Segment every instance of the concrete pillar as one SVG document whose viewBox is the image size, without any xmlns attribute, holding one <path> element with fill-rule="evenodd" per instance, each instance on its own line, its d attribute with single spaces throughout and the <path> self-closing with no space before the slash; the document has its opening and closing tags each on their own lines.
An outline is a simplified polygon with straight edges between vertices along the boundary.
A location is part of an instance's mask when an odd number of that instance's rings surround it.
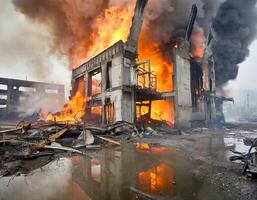
<svg viewBox="0 0 257 200">
<path fill-rule="evenodd" d="M 187 128 L 191 127 L 192 106 L 191 87 L 191 80 L 190 63 L 187 57 L 186 57 L 188 51 L 181 49 L 183 50 L 174 49 L 174 68 L 175 74 L 174 78 L 175 96 L 175 126 L 178 127 L 183 128 Z"/>
</svg>

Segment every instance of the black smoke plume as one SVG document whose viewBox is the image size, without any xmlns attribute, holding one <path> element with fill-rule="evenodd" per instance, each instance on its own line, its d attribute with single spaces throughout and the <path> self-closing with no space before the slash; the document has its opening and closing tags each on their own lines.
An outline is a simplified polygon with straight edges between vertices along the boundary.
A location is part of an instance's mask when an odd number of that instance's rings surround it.
<svg viewBox="0 0 257 200">
<path fill-rule="evenodd" d="M 196 40 L 191 40 L 192 46 L 191 46 L 193 53 L 197 46 L 204 46 L 205 42 L 205 38 L 210 30 L 212 21 L 216 14 L 218 8 L 220 4 L 221 0 L 164 0 L 156 1 L 152 0 L 151 2 L 150 0 L 146 9 L 143 29 L 142 34 L 144 34 L 144 38 L 148 41 L 143 43 L 151 43 L 158 44 L 157 51 L 162 52 L 163 56 L 166 60 L 170 60 L 172 50 L 175 45 L 179 44 L 184 41 L 185 37 L 191 9 L 193 4 L 196 4 L 198 11 L 195 27 L 193 34 L 197 36 L 201 34 L 203 38 Z M 197 44 L 200 42 L 202 44 Z"/>
<path fill-rule="evenodd" d="M 230 80 L 236 79 L 238 72 L 239 64 L 243 62 L 249 54 L 249 45 L 252 43 L 256 36 L 257 13 L 256 4 L 257 0 L 227 0 L 221 4 L 219 8 L 216 16 L 213 22 L 213 27 L 215 35 L 212 44 L 212 48 L 215 64 L 216 78 L 216 82 L 217 86 L 221 86 L 226 83 Z"/>
</svg>

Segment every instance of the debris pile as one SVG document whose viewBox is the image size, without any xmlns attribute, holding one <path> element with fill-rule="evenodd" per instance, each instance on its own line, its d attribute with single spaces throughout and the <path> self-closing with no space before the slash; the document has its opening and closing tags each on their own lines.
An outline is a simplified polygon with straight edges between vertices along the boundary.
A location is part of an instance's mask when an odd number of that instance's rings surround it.
<svg viewBox="0 0 257 200">
<path fill-rule="evenodd" d="M 43 166 L 56 159 L 74 153 L 82 155 L 87 155 L 88 151 L 100 149 L 103 144 L 121 145 L 121 140 L 125 138 L 127 140 L 135 138 L 140 138 L 150 136 L 154 136 L 162 134 L 163 130 L 160 132 L 152 128 L 148 127 L 139 128 L 134 124 L 128 122 L 122 121 L 103 127 L 90 126 L 80 123 L 75 124 L 38 121 L 40 122 L 26 124 L 25 122 L 18 123 L 14 128 L 12 125 L 4 129 L 0 127 L 0 177 L 13 175 L 26 174 L 35 169 Z M 175 132 L 170 129 L 170 133 L 175 134 Z M 33 162 L 35 161 L 41 161 L 39 162 Z"/>
</svg>

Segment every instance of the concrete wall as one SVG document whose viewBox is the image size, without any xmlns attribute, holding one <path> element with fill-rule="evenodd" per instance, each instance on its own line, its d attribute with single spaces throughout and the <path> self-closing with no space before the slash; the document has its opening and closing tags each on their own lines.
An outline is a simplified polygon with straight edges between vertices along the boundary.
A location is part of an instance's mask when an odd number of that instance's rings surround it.
<svg viewBox="0 0 257 200">
<path fill-rule="evenodd" d="M 134 122 L 134 94 L 133 87 L 131 81 L 131 73 L 136 72 L 130 69 L 133 62 L 133 58 L 125 58 L 126 52 L 126 46 L 123 42 L 118 42 L 83 65 L 77 69 L 73 70 L 73 82 L 81 78 L 83 78 L 85 82 L 85 96 L 90 97 L 90 93 L 88 88 L 91 88 L 91 77 L 90 73 L 96 70 L 100 70 L 101 72 L 102 89 L 101 94 L 97 95 L 97 97 L 91 97 L 91 101 L 99 101 L 99 97 L 101 99 L 102 113 L 102 123 L 106 122 L 105 113 L 105 109 L 104 109 L 107 99 L 111 99 L 109 103 L 114 104 L 114 108 L 115 112 L 114 117 L 114 121 L 119 121 L 126 120 L 124 121 Z M 107 86 L 108 76 L 111 83 L 109 88 Z M 108 73 L 108 68 L 111 68 L 110 73 Z"/>
<path fill-rule="evenodd" d="M 123 77 L 123 65 L 124 67 L 123 60 L 123 55 L 119 55 L 117 56 L 111 60 L 112 62 L 112 86 L 113 88 L 122 86 L 123 80 L 122 81 Z"/>
<path fill-rule="evenodd" d="M 187 58 L 180 54 L 179 54 L 178 50 L 174 50 L 174 70 L 175 74 L 174 78 L 175 94 L 175 125 L 178 127 L 191 127 L 192 104 L 191 93 L 191 81 L 190 64 Z"/>
<path fill-rule="evenodd" d="M 122 106 L 123 120 L 130 122 L 134 122 L 135 117 L 135 113 L 133 109 L 134 105 L 134 101 L 132 99 L 131 101 L 132 95 L 132 93 L 126 92 L 123 93 Z"/>
</svg>

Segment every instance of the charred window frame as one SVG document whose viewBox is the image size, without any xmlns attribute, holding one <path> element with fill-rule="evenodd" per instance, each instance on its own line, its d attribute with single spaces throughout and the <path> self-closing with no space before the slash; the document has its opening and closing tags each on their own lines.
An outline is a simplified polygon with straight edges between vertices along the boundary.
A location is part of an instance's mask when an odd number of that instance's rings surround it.
<svg viewBox="0 0 257 200">
<path fill-rule="evenodd" d="M 97 69 L 89 73 L 88 91 L 89 96 L 98 96 L 96 95 L 101 94 L 102 90 L 102 72 L 100 67 L 99 69 Z"/>
<path fill-rule="evenodd" d="M 112 62 L 110 61 L 111 62 L 107 62 L 106 78 L 106 89 L 108 89 L 112 88 L 112 79 L 111 81 L 112 73 Z"/>
</svg>

